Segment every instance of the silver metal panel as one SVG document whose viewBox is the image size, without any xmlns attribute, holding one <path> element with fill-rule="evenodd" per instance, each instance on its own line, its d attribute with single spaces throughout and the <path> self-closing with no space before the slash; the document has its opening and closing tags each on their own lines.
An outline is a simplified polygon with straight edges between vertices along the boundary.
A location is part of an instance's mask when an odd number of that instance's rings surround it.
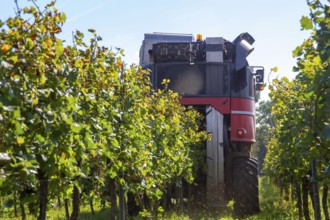
<svg viewBox="0 0 330 220">
<path fill-rule="evenodd" d="M 210 51 L 206 51 L 206 61 L 209 62 L 223 62 L 223 50 L 212 50 Z M 207 40 L 206 41 L 207 47 L 212 47 L 213 45 L 216 49 L 218 45 L 219 46 L 223 47 L 223 38 L 221 37 L 209 37 L 205 39 Z"/>
<path fill-rule="evenodd" d="M 207 202 L 210 207 L 219 207 L 223 205 L 224 197 L 224 191 L 225 187 L 224 182 L 224 162 L 223 139 L 223 115 L 221 114 L 212 107 L 207 107 L 207 117 L 206 115 L 207 132 L 212 135 L 211 140 L 207 142 L 207 163 L 208 167 L 207 176 Z"/>
</svg>

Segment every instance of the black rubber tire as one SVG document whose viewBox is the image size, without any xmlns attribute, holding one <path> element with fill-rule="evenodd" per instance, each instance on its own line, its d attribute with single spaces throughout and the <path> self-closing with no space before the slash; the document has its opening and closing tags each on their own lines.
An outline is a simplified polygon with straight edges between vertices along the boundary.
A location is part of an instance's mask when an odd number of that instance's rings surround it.
<svg viewBox="0 0 330 220">
<path fill-rule="evenodd" d="M 233 174 L 232 178 L 233 178 L 232 186 L 234 202 L 234 212 L 237 217 L 244 217 L 256 214 L 260 212 L 259 200 L 258 179 L 258 163 L 256 159 L 250 158 L 245 158 L 235 158 L 233 161 Z"/>
</svg>

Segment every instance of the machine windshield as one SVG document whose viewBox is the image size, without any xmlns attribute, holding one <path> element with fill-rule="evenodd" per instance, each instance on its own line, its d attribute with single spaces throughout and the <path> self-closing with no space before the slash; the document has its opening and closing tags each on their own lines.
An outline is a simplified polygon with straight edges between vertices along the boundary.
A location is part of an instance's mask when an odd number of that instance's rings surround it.
<svg viewBox="0 0 330 220">
<path fill-rule="evenodd" d="M 154 74 L 154 87 L 163 89 L 165 87 L 162 83 L 164 79 L 169 79 L 170 81 L 168 88 L 174 91 L 180 93 L 178 94 L 184 97 L 193 96 L 229 96 L 229 65 L 224 63 L 202 63 L 198 64 L 180 63 L 163 63 L 155 65 Z"/>
</svg>

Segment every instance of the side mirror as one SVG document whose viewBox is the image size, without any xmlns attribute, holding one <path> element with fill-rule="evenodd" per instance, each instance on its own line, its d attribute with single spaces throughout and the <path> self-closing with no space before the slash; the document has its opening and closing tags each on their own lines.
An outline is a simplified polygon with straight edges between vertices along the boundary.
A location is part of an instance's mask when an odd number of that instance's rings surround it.
<svg viewBox="0 0 330 220">
<path fill-rule="evenodd" d="M 254 77 L 255 75 L 256 89 L 257 91 L 261 91 L 265 88 L 264 79 L 264 67 L 260 66 L 249 66 L 251 72 Z"/>
<path fill-rule="evenodd" d="M 256 77 L 256 83 L 261 84 L 264 82 L 264 69 L 259 69 L 257 70 L 256 71 L 256 75 L 255 73 Z"/>
</svg>

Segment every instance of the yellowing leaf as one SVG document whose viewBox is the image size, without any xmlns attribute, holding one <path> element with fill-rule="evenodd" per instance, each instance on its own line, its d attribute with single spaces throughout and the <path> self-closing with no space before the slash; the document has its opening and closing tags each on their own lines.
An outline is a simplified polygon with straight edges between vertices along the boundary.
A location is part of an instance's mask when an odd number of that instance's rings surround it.
<svg viewBox="0 0 330 220">
<path fill-rule="evenodd" d="M 56 15 L 55 20 L 58 24 L 61 20 L 62 19 L 58 16 L 57 17 Z"/>
<path fill-rule="evenodd" d="M 28 13 L 29 11 L 30 10 L 26 7 L 24 7 L 23 10 L 24 13 Z"/>
<path fill-rule="evenodd" d="M 12 57 L 11 55 L 10 60 L 12 60 L 14 64 L 16 64 L 18 60 L 18 56 L 16 55 L 13 56 Z"/>
<path fill-rule="evenodd" d="M 278 84 L 279 83 L 278 79 L 274 79 L 272 81 L 274 84 Z"/>
<path fill-rule="evenodd" d="M 65 13 L 61 13 L 61 21 L 64 22 L 66 21 L 66 14 Z"/>
<path fill-rule="evenodd" d="M 276 73 L 278 70 L 278 66 L 277 68 L 276 66 L 271 69 L 271 70 Z"/>
<path fill-rule="evenodd" d="M 64 47 L 63 49 L 62 41 L 58 39 L 57 38 L 55 48 L 55 52 L 57 57 L 61 56 L 64 52 Z"/>
<path fill-rule="evenodd" d="M 2 44 L 1 51 L 4 53 L 11 49 L 13 47 L 9 44 L 4 44 L 3 46 Z"/>
<path fill-rule="evenodd" d="M 17 137 L 16 142 L 18 144 L 23 144 L 25 141 L 23 137 Z"/>
<path fill-rule="evenodd" d="M 27 45 L 27 49 L 29 49 L 29 50 L 33 48 L 35 45 L 34 41 L 30 38 L 27 38 L 26 41 Z"/>
<path fill-rule="evenodd" d="M 75 60 L 75 64 L 74 62 L 75 67 L 79 68 L 82 67 L 83 63 L 84 62 L 80 59 Z"/>
<path fill-rule="evenodd" d="M 9 29 L 8 32 L 8 36 L 10 36 L 14 34 L 14 33 L 13 29 Z"/>
<path fill-rule="evenodd" d="M 117 64 L 118 67 L 122 67 L 123 66 L 122 62 L 118 61 Z"/>
<path fill-rule="evenodd" d="M 46 37 L 42 43 L 43 48 L 50 48 L 51 47 L 53 43 L 51 39 L 48 37 Z"/>
<path fill-rule="evenodd" d="M 46 78 L 44 74 L 41 74 L 40 82 L 43 84 L 47 83 L 46 82 Z"/>
<path fill-rule="evenodd" d="M 36 105 L 40 102 L 39 101 L 38 97 L 36 97 L 32 99 L 32 103 Z"/>
</svg>

